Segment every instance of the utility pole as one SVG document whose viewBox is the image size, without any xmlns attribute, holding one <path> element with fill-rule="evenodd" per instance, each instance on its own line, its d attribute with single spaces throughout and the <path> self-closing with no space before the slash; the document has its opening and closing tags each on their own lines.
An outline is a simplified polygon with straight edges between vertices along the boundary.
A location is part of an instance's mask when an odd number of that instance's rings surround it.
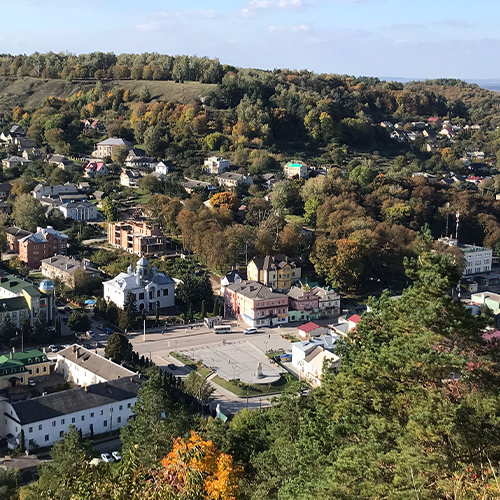
<svg viewBox="0 0 500 500">
<path fill-rule="evenodd" d="M 143 341 L 146 342 L 146 319 L 144 319 L 143 326 Z"/>
</svg>

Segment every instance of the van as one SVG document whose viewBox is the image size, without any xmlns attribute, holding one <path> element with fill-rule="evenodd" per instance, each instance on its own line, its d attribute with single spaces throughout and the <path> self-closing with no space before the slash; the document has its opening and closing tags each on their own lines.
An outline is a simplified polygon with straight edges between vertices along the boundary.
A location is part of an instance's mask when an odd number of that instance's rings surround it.
<svg viewBox="0 0 500 500">
<path fill-rule="evenodd" d="M 255 328 L 249 328 L 245 330 L 244 329 L 244 334 L 246 335 L 255 334 L 259 331 Z"/>
</svg>

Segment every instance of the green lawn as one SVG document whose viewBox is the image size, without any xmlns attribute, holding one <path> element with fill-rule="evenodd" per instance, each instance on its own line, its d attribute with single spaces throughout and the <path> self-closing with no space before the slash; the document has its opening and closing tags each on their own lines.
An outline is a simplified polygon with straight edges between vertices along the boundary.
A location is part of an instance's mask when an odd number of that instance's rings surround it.
<svg viewBox="0 0 500 500">
<path fill-rule="evenodd" d="M 297 342 L 298 342 L 302 341 L 293 335 L 291 334 L 287 334 L 283 336 L 285 337 L 284 338 L 292 342 L 292 343 Z"/>
<path fill-rule="evenodd" d="M 170 352 L 170 355 L 184 364 L 193 370 L 197 371 L 200 375 L 204 377 L 208 376 L 211 372 L 211 370 L 205 367 L 201 361 L 197 361 L 195 362 L 191 359 L 179 353 L 175 352 Z"/>
<path fill-rule="evenodd" d="M 215 376 L 212 380 L 215 383 L 228 390 L 238 396 L 244 397 L 260 396 L 279 393 L 283 392 L 284 390 L 297 381 L 297 379 L 289 373 L 284 373 L 279 381 L 273 384 L 265 385 L 258 385 L 246 384 L 240 381 L 229 381 L 219 376 Z"/>
</svg>

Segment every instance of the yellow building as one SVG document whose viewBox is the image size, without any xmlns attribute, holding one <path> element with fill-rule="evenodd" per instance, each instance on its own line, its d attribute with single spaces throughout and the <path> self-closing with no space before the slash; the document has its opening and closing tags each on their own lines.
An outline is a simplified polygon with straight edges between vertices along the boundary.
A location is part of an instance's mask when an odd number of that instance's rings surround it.
<svg viewBox="0 0 500 500">
<path fill-rule="evenodd" d="M 50 362 L 44 352 L 37 350 L 33 350 L 17 353 L 13 350 L 9 355 L 4 355 L 0 356 L 0 389 L 22 385 L 28 385 L 28 379 L 50 375 Z"/>
<path fill-rule="evenodd" d="M 290 289 L 292 285 L 299 281 L 301 277 L 301 267 L 296 261 L 284 255 L 277 255 L 254 259 L 247 265 L 247 279 L 253 281 L 259 282 L 272 289 L 281 291 Z"/>
</svg>

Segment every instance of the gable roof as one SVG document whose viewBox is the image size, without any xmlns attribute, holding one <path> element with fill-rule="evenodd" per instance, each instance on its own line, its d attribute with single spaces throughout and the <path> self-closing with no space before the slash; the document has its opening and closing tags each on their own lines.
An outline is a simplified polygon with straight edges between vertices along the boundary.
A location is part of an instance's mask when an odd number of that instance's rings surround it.
<svg viewBox="0 0 500 500">
<path fill-rule="evenodd" d="M 361 320 L 361 317 L 359 315 L 355 314 L 348 318 L 348 321 L 352 322 L 356 324 Z"/>
<path fill-rule="evenodd" d="M 268 255 L 263 258 L 256 258 L 252 261 L 256 267 L 260 270 L 275 270 L 280 269 L 284 267 L 288 264 L 293 268 L 298 267 L 298 263 L 293 259 L 283 254 L 276 254 L 278 255 L 270 256 Z"/>
<path fill-rule="evenodd" d="M 58 352 L 57 359 L 64 358 L 104 379 L 109 380 L 118 379 L 135 375 L 135 372 L 115 363 L 108 359 L 82 347 L 75 344 L 67 348 Z"/>
<path fill-rule="evenodd" d="M 226 289 L 240 294 L 248 298 L 255 299 L 269 299 L 282 298 L 287 297 L 280 293 L 272 292 L 269 288 L 262 284 L 254 281 L 241 281 L 243 282 L 234 283 L 228 286 Z"/>
<path fill-rule="evenodd" d="M 317 324 L 312 322 L 309 322 L 299 327 L 298 328 L 298 329 L 307 333 L 308 333 L 318 328 L 320 328 L 320 325 Z"/>
<path fill-rule="evenodd" d="M 119 138 L 109 138 L 105 140 L 98 143 L 98 146 L 124 146 L 129 147 L 133 146 L 133 143 L 125 139 Z"/>
<path fill-rule="evenodd" d="M 135 398 L 143 382 L 139 375 L 111 381 L 59 392 L 11 404 L 18 418 L 18 422 L 23 425 L 41 421 L 89 409 L 107 405 Z"/>
</svg>

